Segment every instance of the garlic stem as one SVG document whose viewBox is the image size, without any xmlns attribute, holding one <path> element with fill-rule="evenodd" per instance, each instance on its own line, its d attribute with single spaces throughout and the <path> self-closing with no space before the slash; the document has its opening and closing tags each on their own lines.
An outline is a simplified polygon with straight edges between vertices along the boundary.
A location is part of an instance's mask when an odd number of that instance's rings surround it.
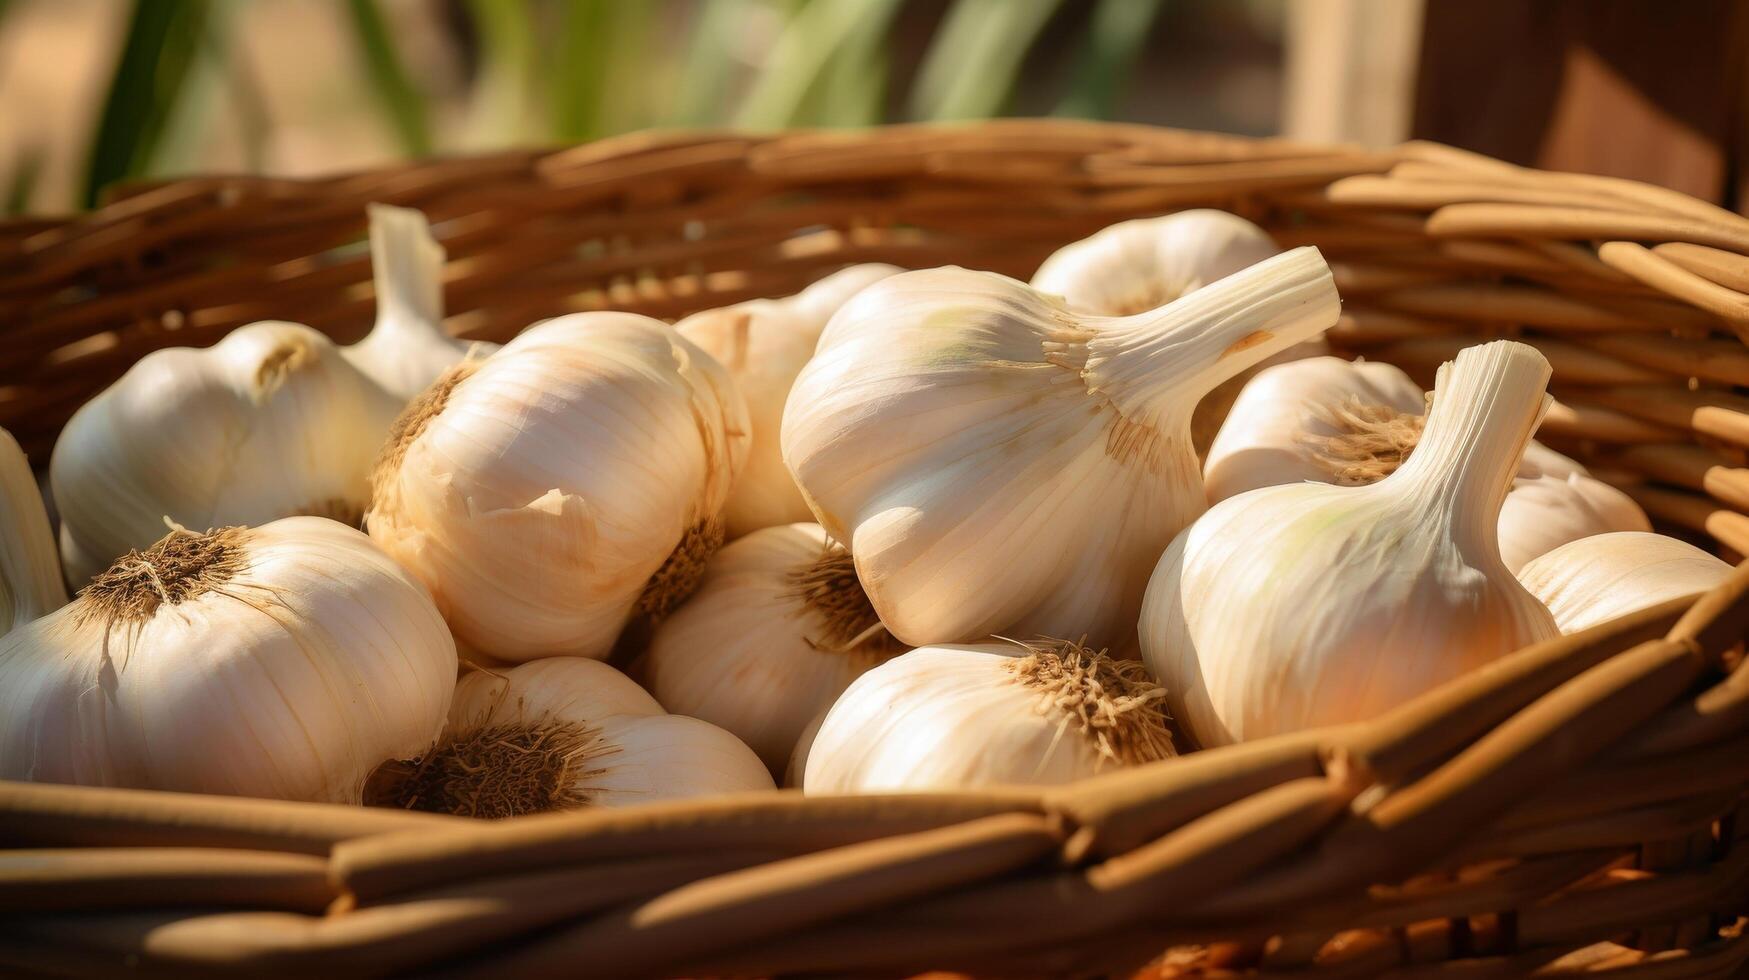
<svg viewBox="0 0 1749 980">
<path fill-rule="evenodd" d="M 369 237 L 374 288 L 379 316 L 373 334 L 410 334 L 448 336 L 436 328 L 443 320 L 442 271 L 447 252 L 432 236 L 427 218 L 418 210 L 373 203 L 367 206 L 371 233 Z"/>
<path fill-rule="evenodd" d="M 0 428 L 0 635 L 62 607 L 68 601 L 44 503 L 36 479 L 20 446 L 8 431 Z"/>
<path fill-rule="evenodd" d="M 1219 384 L 1287 348 L 1322 334 L 1339 316 L 1340 302 L 1330 270 L 1317 248 L 1307 246 L 1269 258 L 1153 311 L 1120 318 L 1092 318 L 1098 333 L 1086 343 L 1087 356 L 1082 373 L 1089 390 L 1103 394 L 1126 419 L 1151 428 L 1187 428 L 1196 401 Z"/>
</svg>

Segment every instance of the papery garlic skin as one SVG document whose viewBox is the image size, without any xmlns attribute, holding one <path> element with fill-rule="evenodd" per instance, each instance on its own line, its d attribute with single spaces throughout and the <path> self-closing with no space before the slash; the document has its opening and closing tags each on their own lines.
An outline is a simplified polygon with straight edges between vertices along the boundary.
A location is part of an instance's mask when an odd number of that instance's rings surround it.
<svg viewBox="0 0 1749 980">
<path fill-rule="evenodd" d="M 714 359 L 657 320 L 627 313 L 583 313 L 546 321 L 527 330 L 493 356 L 453 368 L 399 420 L 377 469 L 367 525 L 372 538 L 428 586 L 460 643 L 495 659 L 514 663 L 547 656 L 605 657 L 634 610 L 660 613 L 685 592 L 722 533 L 718 516 L 747 447 L 746 409 L 730 377 Z"/>
<path fill-rule="evenodd" d="M 1563 476 L 1548 474 L 1533 478 L 1517 477 L 1502 507 L 1498 534 L 1503 562 L 1516 574 L 1530 561 L 1572 541 L 1594 535 L 1616 532 L 1651 532 L 1651 523 L 1641 508 L 1623 491 L 1586 475 L 1573 473 Z"/>
<path fill-rule="evenodd" d="M 48 518 L 37 480 L 20 446 L 8 431 L 0 428 L 0 636 L 66 605 L 67 596 Z"/>
<path fill-rule="evenodd" d="M 1030 649 L 1014 643 L 922 646 L 873 669 L 855 681 L 825 716 L 805 755 L 802 788 L 810 795 L 948 790 L 1012 784 L 1053 785 L 1069 783 L 1118 766 L 1158 760 L 1174 755 L 1158 688 L 1139 677 L 1139 665 L 1097 656 L 1073 644 L 1046 644 Z M 1067 658 L 1084 675 L 1067 684 L 1038 683 L 1020 668 L 1041 658 Z M 1090 716 L 1115 723 L 1106 731 L 1091 728 L 1063 705 L 1085 701 L 1102 701 Z"/>
<path fill-rule="evenodd" d="M 1151 310 L 1278 254 L 1280 249 L 1262 228 L 1236 215 L 1212 209 L 1194 209 L 1159 217 L 1128 220 L 1108 227 L 1087 238 L 1062 247 L 1042 263 L 1030 282 L 1035 289 L 1064 298 L 1072 310 L 1106 316 L 1122 316 Z"/>
<path fill-rule="evenodd" d="M 783 461 L 779 436 L 784 404 L 797 374 L 813 354 L 820 335 L 831 315 L 862 288 L 902 270 L 895 266 L 871 263 L 851 266 L 815 282 L 799 294 L 782 299 L 758 299 L 691 315 L 675 325 L 676 330 L 724 364 L 748 403 L 751 438 L 747 461 L 732 490 L 722 516 L 729 541 L 760 528 L 813 520 L 812 516 Z"/>
<path fill-rule="evenodd" d="M 449 705 L 458 661 L 452 639 L 424 590 L 358 531 L 326 519 L 296 516 L 251 529 L 232 529 L 207 535 L 176 531 L 144 553 L 124 558 L 69 605 L 0 639 L 0 778 L 310 801 L 356 803 L 368 774 L 386 760 L 418 756 L 436 740 Z"/>
<path fill-rule="evenodd" d="M 481 357 L 499 345 L 465 341 L 449 336 L 443 329 L 442 271 L 447 253 L 432 235 L 426 217 L 417 210 L 380 204 L 367 205 L 370 228 L 369 240 L 378 310 L 375 326 L 365 338 L 341 351 L 348 361 L 404 405 L 420 394 L 444 371 L 467 356 L 471 348 Z"/>
<path fill-rule="evenodd" d="M 1304 483 L 1261 488 L 1224 500 L 1171 543 L 1149 583 L 1138 632 L 1147 664 L 1171 696 L 1173 715 L 1203 748 L 1375 717 L 1431 688 L 1528 644 L 1558 635 L 1549 612 L 1513 578 L 1500 556 L 1496 533 L 1500 507 L 1530 436 L 1546 407 L 1547 361 L 1526 345 L 1501 342 L 1467 350 L 1440 371 L 1440 384 L 1420 447 L 1398 470 L 1379 482 L 1353 488 Z"/>
<path fill-rule="evenodd" d="M 1650 532 L 1624 531 L 1590 536 L 1569 542 L 1528 562 L 1517 574 L 1521 583 L 1548 607 L 1562 633 L 1569 635 L 1669 600 L 1709 591 L 1729 578 L 1731 565 L 1684 541 Z"/>
<path fill-rule="evenodd" d="M 1315 249 L 1304 248 L 1276 257 L 1156 311 L 1126 318 L 1076 317 L 1052 298 L 1002 276 L 952 268 L 897 274 L 862 291 L 833 317 L 786 405 L 782 436 L 785 459 L 826 533 L 847 545 L 880 619 L 899 640 L 911 645 L 1025 635 L 1088 636 L 1096 645 L 1127 646 L 1147 572 L 1169 539 L 1205 507 L 1199 467 L 1190 446 L 1189 420 L 1196 401 L 1214 385 L 1279 350 L 1320 333 L 1336 320 L 1339 302 L 1327 267 Z"/>
<path fill-rule="evenodd" d="M 57 441 L 50 464 L 51 486 L 61 519 L 61 552 L 67 578 L 77 586 L 128 551 L 145 549 L 165 534 L 167 518 L 184 527 L 256 526 L 293 515 L 319 515 L 355 524 L 369 499 L 369 475 L 383 437 L 402 404 L 354 368 L 327 337 L 303 325 L 268 321 L 238 328 L 210 349 L 168 348 L 144 356 L 121 379 L 77 410 Z"/>
<path fill-rule="evenodd" d="M 514 737 L 518 731 L 539 733 L 552 742 L 565 742 L 570 754 L 564 765 L 566 785 L 554 787 L 547 809 L 634 805 L 665 800 L 774 789 L 772 778 L 753 751 L 725 731 L 694 718 L 667 714 L 637 684 L 604 663 L 581 658 L 559 657 L 528 663 L 500 672 L 472 671 L 457 684 L 445 741 L 436 750 L 440 757 L 457 742 L 487 733 L 487 740 Z M 478 776 L 485 783 L 509 777 L 503 772 L 483 771 Z M 481 813 L 485 816 L 511 816 L 507 813 Z"/>
<path fill-rule="evenodd" d="M 885 633 L 857 583 L 849 556 L 816 524 L 800 523 L 761 529 L 725 546 L 708 564 L 694 596 L 655 628 L 643 664 L 649 688 L 669 711 L 699 718 L 725 729 L 751 746 L 775 773 L 782 773 L 807 722 L 829 707 L 856 677 L 904 650 Z"/>
</svg>

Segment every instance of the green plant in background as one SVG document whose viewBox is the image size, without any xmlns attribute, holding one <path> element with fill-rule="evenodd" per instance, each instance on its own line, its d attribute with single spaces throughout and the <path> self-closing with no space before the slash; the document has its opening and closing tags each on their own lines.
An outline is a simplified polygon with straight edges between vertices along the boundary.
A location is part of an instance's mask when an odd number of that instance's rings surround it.
<svg viewBox="0 0 1749 980">
<path fill-rule="evenodd" d="M 321 0 L 334 4 L 351 35 L 372 106 L 404 154 L 411 156 L 513 145 L 571 143 L 650 126 L 861 126 L 887 121 L 983 118 L 1006 112 L 1029 56 L 1045 40 L 1077 51 L 1054 109 L 1059 115 L 1109 117 L 1163 0 L 1093 0 L 1083 37 L 1064 38 L 1049 29 L 1071 0 L 786 0 L 456 0 L 464 30 L 455 43 L 472 45 L 477 55 L 463 125 L 451 133 L 433 130 L 435 94 L 422 90 L 378 0 Z M 222 97 L 238 115 L 251 159 L 258 158 L 269 122 L 250 80 L 229 72 L 221 94 L 194 100 L 201 59 L 223 66 L 234 7 L 205 0 L 132 0 L 128 24 L 94 134 L 82 200 L 89 207 L 113 181 L 151 174 L 166 140 L 187 127 L 170 125 L 185 100 L 202 110 Z M 893 31 L 905 17 L 911 25 L 937 20 L 914 80 L 894 77 Z M 12 163 L 7 197 L 14 208 L 28 196 L 34 167 L 28 151 Z M 689 25 L 689 36 L 673 37 L 675 24 Z"/>
</svg>

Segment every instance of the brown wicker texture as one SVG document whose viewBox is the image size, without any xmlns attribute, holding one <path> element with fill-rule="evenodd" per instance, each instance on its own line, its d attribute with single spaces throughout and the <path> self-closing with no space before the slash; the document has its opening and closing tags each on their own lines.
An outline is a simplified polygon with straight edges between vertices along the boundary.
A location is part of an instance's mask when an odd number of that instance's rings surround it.
<svg viewBox="0 0 1749 980">
<path fill-rule="evenodd" d="M 1221 749 L 1049 790 L 834 799 L 781 794 L 480 823 L 425 814 L 0 783 L 0 957 L 7 968 L 56 974 L 153 973 L 543 975 L 892 975 L 937 968 L 997 976 L 1120 973 L 1171 949 L 1146 975 L 1237 973 L 1470 977 L 1591 974 L 1640 978 L 1732 977 L 1749 959 L 1749 833 L 1734 817 L 1749 785 L 1749 669 L 1738 669 L 1749 619 L 1749 566 L 1723 588 L 1518 653 L 1372 722 Z M 757 137 L 722 133 L 641 134 L 559 152 L 440 162 L 310 182 L 210 177 L 135 189 L 91 216 L 0 227 L 0 304 L 12 345 L 0 368 L 0 421 L 41 459 L 70 410 L 149 349 L 212 342 L 233 326 L 261 318 L 298 319 L 350 340 L 372 316 L 362 205 L 379 200 L 424 208 L 449 250 L 447 296 L 458 333 L 502 340 L 540 316 L 612 306 L 670 317 L 756 295 L 787 294 L 843 262 L 957 263 L 1026 276 L 1051 249 L 1120 219 L 1201 205 L 1257 219 L 1285 244 L 1318 244 L 1336 267 L 1346 310 L 1332 341 L 1422 376 L 1477 337 L 1517 336 L 1548 354 L 1559 404 L 1541 434 L 1627 489 L 1664 525 L 1713 538 L 1733 558 L 1749 552 L 1749 396 L 1749 220 L 1668 191 L 1612 179 L 1533 172 L 1429 143 L 1374 154 L 1116 125 L 1015 120 L 969 126 Z"/>
</svg>

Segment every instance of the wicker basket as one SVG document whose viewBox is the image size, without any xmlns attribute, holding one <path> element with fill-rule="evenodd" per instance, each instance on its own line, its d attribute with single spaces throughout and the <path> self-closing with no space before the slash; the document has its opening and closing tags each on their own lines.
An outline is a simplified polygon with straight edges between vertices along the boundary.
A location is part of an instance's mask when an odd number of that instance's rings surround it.
<svg viewBox="0 0 1749 980">
<path fill-rule="evenodd" d="M 1749 571 L 1721 589 L 1518 653 L 1369 723 L 1221 749 L 1055 789 L 839 799 L 776 794 L 482 823 L 416 813 L 0 783 L 0 843 L 0 889 L 0 963 L 18 972 L 542 975 L 894 975 L 935 968 L 998 976 L 1113 973 L 1143 967 L 1150 977 L 1233 973 L 1471 977 L 1586 974 L 1647 977 L 1730 977 L 1749 959 L 1749 852 L 1735 816 L 1749 782 L 1749 670 L 1736 670 L 1749 621 Z M 452 325 L 469 336 L 502 339 L 540 316 L 616 307 L 668 317 L 757 295 L 787 294 L 843 262 L 962 263 L 1025 277 L 1051 249 L 1117 220 L 1193 206 L 1223 207 L 1259 221 L 1285 244 L 1318 244 L 1334 264 L 1346 311 L 1331 340 L 1421 376 L 1480 336 L 1515 336 L 1540 347 L 1554 365 L 1558 401 L 1542 437 L 1621 485 L 1667 528 L 1709 538 L 1733 558 L 1749 552 L 1749 397 L 1749 220 L 1668 191 L 1608 178 L 1538 173 L 1429 143 L 1372 153 L 1113 125 L 1019 120 L 970 126 L 756 137 L 725 133 L 647 133 L 566 150 L 429 163 L 313 182 L 211 177 L 134 188 L 91 216 L 0 227 L 0 301 L 10 344 L 0 364 L 0 418 L 41 461 L 69 412 L 147 350 L 207 342 L 252 319 L 298 319 L 349 340 L 365 330 L 373 307 L 361 238 L 366 201 L 416 205 L 442 224 Z"/>
</svg>

